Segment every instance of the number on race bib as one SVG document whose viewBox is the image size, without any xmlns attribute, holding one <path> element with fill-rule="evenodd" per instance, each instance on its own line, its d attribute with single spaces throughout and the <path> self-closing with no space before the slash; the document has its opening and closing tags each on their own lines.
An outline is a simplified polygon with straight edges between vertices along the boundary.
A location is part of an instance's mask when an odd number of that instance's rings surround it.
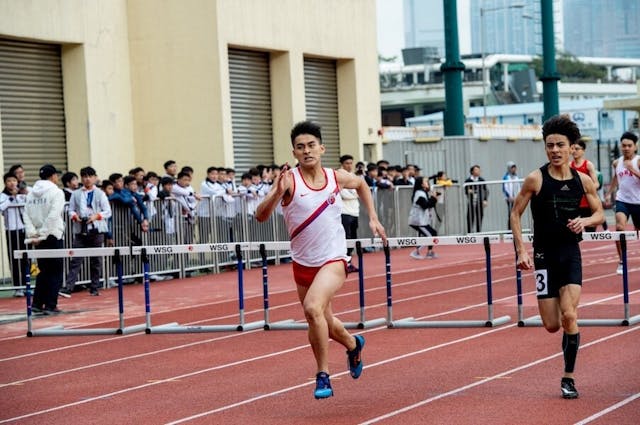
<svg viewBox="0 0 640 425">
<path fill-rule="evenodd" d="M 537 295 L 539 296 L 548 295 L 548 290 L 547 269 L 534 270 L 534 276 L 535 278 Z"/>
</svg>

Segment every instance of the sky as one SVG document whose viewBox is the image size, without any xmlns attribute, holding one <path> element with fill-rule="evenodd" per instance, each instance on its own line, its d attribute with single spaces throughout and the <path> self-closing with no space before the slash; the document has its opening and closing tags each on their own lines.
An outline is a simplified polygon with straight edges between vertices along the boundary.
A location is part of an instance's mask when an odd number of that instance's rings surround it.
<svg viewBox="0 0 640 425">
<path fill-rule="evenodd" d="M 387 57 L 396 56 L 401 57 L 401 51 L 404 46 L 403 0 L 376 0 L 377 31 L 378 51 L 382 56 Z"/>
<path fill-rule="evenodd" d="M 403 0 L 376 0 L 376 9 L 378 53 L 385 57 L 390 57 L 397 56 L 399 61 L 402 62 L 402 50 L 405 46 L 404 33 Z M 471 41 L 469 37 L 464 37 L 463 33 L 469 30 L 469 26 L 470 0 L 457 0 L 458 29 L 459 37 L 459 46 L 461 54 L 467 54 L 471 52 Z M 442 3 L 444 0 L 420 0 L 423 1 L 438 2 Z"/>
</svg>

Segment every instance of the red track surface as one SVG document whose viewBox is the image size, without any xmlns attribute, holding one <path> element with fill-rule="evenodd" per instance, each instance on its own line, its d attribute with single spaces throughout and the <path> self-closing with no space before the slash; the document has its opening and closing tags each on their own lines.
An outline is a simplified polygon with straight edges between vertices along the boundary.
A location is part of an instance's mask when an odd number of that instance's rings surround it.
<svg viewBox="0 0 640 425">
<path fill-rule="evenodd" d="M 606 424 L 638 424 L 640 420 L 640 325 L 629 327 L 582 327 L 575 382 L 581 394 L 578 400 L 562 400 L 558 386 L 562 370 L 561 333 L 549 334 L 541 328 L 516 326 L 517 317 L 513 252 L 508 244 L 492 245 L 494 317 L 510 315 L 512 319 L 507 325 L 489 328 L 388 329 L 384 326 L 360 331 L 366 338 L 363 377 L 353 381 L 346 371 L 344 348 L 330 344 L 330 361 L 335 397 L 317 402 L 312 395 L 315 365 L 305 331 L 262 331 L 179 334 L 134 334 L 122 336 L 66 336 L 26 338 L 26 321 L 0 325 L 0 385 L 2 389 L 0 423 L 41 424 L 161 424 L 168 423 L 227 424 L 383 423 L 422 424 L 558 424 L 581 423 Z M 439 246 L 439 260 L 410 260 L 407 249 L 392 251 L 393 319 L 412 317 L 423 320 L 483 320 L 487 318 L 485 257 L 482 246 Z M 233 324 L 238 322 L 236 271 L 215 275 L 151 284 L 152 325 L 177 322 L 194 325 Z M 623 318 L 621 279 L 615 272 L 617 258 L 612 243 L 583 243 L 584 282 L 580 318 Z M 79 292 L 70 299 L 60 299 L 60 308 L 71 313 L 34 319 L 34 330 L 51 326 L 117 328 L 117 291 L 111 288 L 97 298 Z M 289 265 L 269 266 L 270 321 L 303 318 L 294 290 Z M 365 255 L 366 319 L 383 318 L 387 316 L 384 259 L 380 251 Z M 261 269 L 245 271 L 245 322 L 263 320 Z M 353 273 L 334 302 L 334 309 L 344 321 L 358 321 L 357 275 Z M 640 314 L 640 243 L 630 242 L 629 253 L 631 316 Z M 144 323 L 144 297 L 142 284 L 125 286 L 126 326 Z M 528 272 L 523 278 L 525 318 L 537 314 L 533 280 Z M 4 299 L 0 301 L 0 314 L 22 311 L 25 299 Z"/>
</svg>

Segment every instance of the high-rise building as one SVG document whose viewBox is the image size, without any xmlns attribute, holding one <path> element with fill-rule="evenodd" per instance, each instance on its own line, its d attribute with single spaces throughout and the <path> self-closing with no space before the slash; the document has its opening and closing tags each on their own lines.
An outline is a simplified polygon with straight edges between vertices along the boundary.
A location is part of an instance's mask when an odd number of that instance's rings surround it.
<svg viewBox="0 0 640 425">
<path fill-rule="evenodd" d="M 565 12 L 564 16 L 565 38 L 565 51 L 577 56 L 600 57 L 621 57 L 636 58 L 640 57 L 640 30 L 638 26 L 640 19 L 640 2 L 624 0 L 564 0 Z"/>
<path fill-rule="evenodd" d="M 461 54 L 481 54 L 483 49 L 481 33 L 484 23 L 484 49 L 487 54 L 496 53 L 542 55 L 540 2 L 517 0 L 457 0 L 458 22 L 458 35 Z M 403 0 L 405 36 L 405 47 L 434 47 L 438 49 L 440 56 L 444 57 L 445 38 L 444 29 L 443 2 L 439 1 L 411 0 Z M 562 0 L 553 0 L 556 48 L 562 51 L 563 39 Z M 481 20 L 481 8 L 485 18 Z"/>
<path fill-rule="evenodd" d="M 496 53 L 542 55 L 542 38 L 540 2 L 509 0 L 470 0 L 471 18 L 472 49 L 473 53 L 480 54 L 483 50 L 487 54 Z M 553 0 L 554 29 L 556 49 L 561 49 L 563 44 L 563 27 L 562 16 L 563 6 L 561 0 Z"/>
<path fill-rule="evenodd" d="M 405 48 L 420 48 L 424 47 L 433 48 L 437 48 L 440 57 L 445 57 L 445 42 L 444 19 L 443 2 L 440 0 L 403 0 L 405 44 Z M 469 0 L 457 0 L 459 42 L 460 54 L 466 54 L 470 53 L 470 44 L 471 38 L 469 30 Z"/>
</svg>

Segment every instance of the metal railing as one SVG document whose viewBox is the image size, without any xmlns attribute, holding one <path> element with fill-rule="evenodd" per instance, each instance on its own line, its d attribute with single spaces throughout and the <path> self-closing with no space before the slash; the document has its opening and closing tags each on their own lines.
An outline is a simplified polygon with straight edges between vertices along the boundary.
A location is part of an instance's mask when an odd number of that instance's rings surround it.
<svg viewBox="0 0 640 425">
<path fill-rule="evenodd" d="M 139 245 L 152 246 L 164 254 L 170 246 L 176 245 L 204 243 L 230 245 L 243 241 L 281 241 L 289 239 L 282 213 L 278 208 L 266 222 L 259 223 L 252 214 L 248 213 L 246 197 L 240 195 L 212 197 L 203 196 L 196 208 L 196 216 L 184 215 L 176 199 L 170 198 L 149 203 L 149 232 L 143 232 L 126 206 L 112 204 L 112 217 L 110 225 L 115 246 L 130 246 Z M 237 266 L 233 250 L 221 249 L 214 252 L 167 255 L 156 255 L 149 251 L 151 280 L 161 280 L 172 277 L 183 277 L 198 273 L 217 273 L 224 269 Z M 416 232 L 407 224 L 412 201 L 413 186 L 397 186 L 392 189 L 374 189 L 372 193 L 377 213 L 389 237 L 416 237 Z M 467 234 L 468 190 L 472 184 L 455 184 L 447 187 L 434 185 L 434 189 L 442 193 L 435 209 L 436 222 L 432 225 L 441 236 Z M 478 233 L 508 233 L 508 210 L 502 191 L 502 181 L 487 181 L 480 183 L 489 191 L 488 201 Z M 0 290 L 19 289 L 13 282 L 12 278 L 16 262 L 10 262 L 8 253 L 24 247 L 15 246 L 15 238 L 6 237 L 6 243 L 0 244 L 0 253 L 3 257 L 1 273 L 3 277 Z M 122 262 L 124 281 L 141 280 L 143 274 L 139 264 L 129 256 L 124 256 Z M 358 238 L 369 238 L 373 236 L 368 225 L 369 218 L 365 209 L 360 207 Z M 102 285 L 107 286 L 115 282 L 115 265 L 103 259 Z M 65 232 L 64 248 L 71 249 L 73 241 L 72 224 L 65 209 Z M 267 251 L 268 260 L 277 264 L 290 258 L 288 251 Z M 76 285 L 84 285 L 90 283 L 88 259 L 85 259 Z M 256 252 L 250 254 L 244 259 L 248 268 L 261 263 L 261 255 Z M 532 227 L 530 213 L 528 209 L 523 216 L 523 227 L 525 231 Z M 65 258 L 65 280 L 69 267 L 69 259 Z"/>
</svg>

